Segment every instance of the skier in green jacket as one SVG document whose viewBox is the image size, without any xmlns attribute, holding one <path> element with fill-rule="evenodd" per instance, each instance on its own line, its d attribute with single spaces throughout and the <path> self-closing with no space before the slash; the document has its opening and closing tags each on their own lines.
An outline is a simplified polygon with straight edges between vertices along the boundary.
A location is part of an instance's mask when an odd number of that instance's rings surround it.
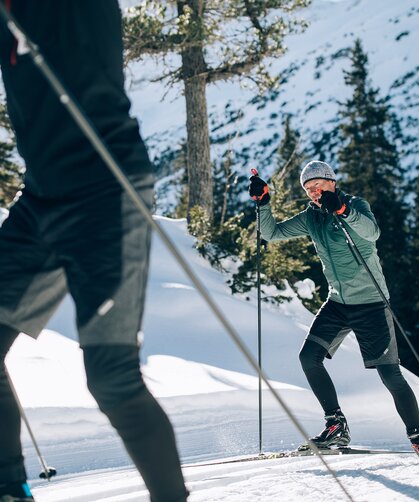
<svg viewBox="0 0 419 502">
<path fill-rule="evenodd" d="M 376 287 L 346 241 L 346 237 L 335 220 L 334 213 L 340 217 L 385 296 L 389 298 L 388 291 L 379 260 L 375 242 L 379 237 L 380 231 L 369 205 L 364 199 L 346 194 L 336 187 L 336 175 L 332 168 L 324 162 L 315 160 L 308 163 L 302 171 L 300 181 L 307 195 L 311 200 L 307 208 L 291 218 L 277 223 L 272 214 L 269 203 L 270 197 L 267 184 L 257 176 L 250 177 L 249 194 L 260 206 L 261 235 L 267 241 L 288 239 L 303 236 L 310 236 L 323 266 L 323 271 L 329 285 L 328 298 L 316 315 L 299 355 L 303 370 L 314 393 L 324 410 L 326 425 L 323 431 L 311 439 L 318 447 L 345 446 L 350 442 L 350 433 L 345 416 L 341 410 L 334 385 L 323 363 L 325 357 L 331 358 L 347 334 L 353 330 L 358 341 L 366 368 L 376 368 L 381 379 L 392 395 L 398 412 L 406 427 L 407 434 L 415 451 L 419 454 L 419 411 L 414 393 L 400 372 L 398 354 L 392 317 Z"/>
</svg>

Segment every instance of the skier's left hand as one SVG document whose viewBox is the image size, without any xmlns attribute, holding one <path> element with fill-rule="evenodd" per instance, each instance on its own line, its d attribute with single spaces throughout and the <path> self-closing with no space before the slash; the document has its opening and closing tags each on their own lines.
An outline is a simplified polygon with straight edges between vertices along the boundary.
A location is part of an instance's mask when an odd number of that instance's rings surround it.
<svg viewBox="0 0 419 502">
<path fill-rule="evenodd" d="M 340 215 L 344 214 L 346 217 L 347 213 L 347 207 L 341 200 L 336 192 L 328 191 L 323 191 L 319 201 L 323 210 L 329 214 L 335 213 Z"/>
</svg>

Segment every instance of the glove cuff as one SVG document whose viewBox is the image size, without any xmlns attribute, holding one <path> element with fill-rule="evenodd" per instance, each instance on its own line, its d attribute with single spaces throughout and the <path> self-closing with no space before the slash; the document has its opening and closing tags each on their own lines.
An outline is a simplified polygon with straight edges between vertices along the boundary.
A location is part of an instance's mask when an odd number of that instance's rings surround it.
<svg viewBox="0 0 419 502">
<path fill-rule="evenodd" d="M 345 218 L 349 215 L 350 211 L 350 207 L 343 203 L 340 209 L 336 211 L 336 214 Z"/>
<path fill-rule="evenodd" d="M 336 212 L 337 215 L 341 215 L 345 212 L 347 208 L 345 204 L 342 204 L 341 208 L 338 210 Z"/>
</svg>

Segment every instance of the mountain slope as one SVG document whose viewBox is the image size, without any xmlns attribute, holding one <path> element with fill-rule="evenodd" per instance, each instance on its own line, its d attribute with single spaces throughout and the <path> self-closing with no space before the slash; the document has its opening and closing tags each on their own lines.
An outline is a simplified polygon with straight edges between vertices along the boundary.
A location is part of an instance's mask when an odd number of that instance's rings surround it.
<svg viewBox="0 0 419 502">
<path fill-rule="evenodd" d="M 275 155 L 282 133 L 282 121 L 287 113 L 293 116 L 293 125 L 302 133 L 302 146 L 307 147 L 333 129 L 337 122 L 338 104 L 349 96 L 350 90 L 344 85 L 343 70 L 349 68 L 348 52 L 356 38 L 360 38 L 369 57 L 369 67 L 372 86 L 380 88 L 380 95 L 388 98 L 400 121 L 407 143 L 398 145 L 403 149 L 403 162 L 413 177 L 418 163 L 419 141 L 416 134 L 419 122 L 419 111 L 417 102 L 419 61 L 418 52 L 413 48 L 419 45 L 419 8 L 414 0 L 395 2 L 391 0 L 313 0 L 312 5 L 297 14 L 311 22 L 304 34 L 290 36 L 285 40 L 289 51 L 281 58 L 272 62 L 271 73 L 280 76 L 280 89 L 258 97 L 255 90 L 240 88 L 238 81 L 209 86 L 207 90 L 213 159 L 219 159 L 228 149 L 236 153 L 237 169 L 247 169 L 247 165 L 257 165 L 269 174 L 275 166 Z M 185 138 L 185 107 L 181 84 L 166 89 L 161 83 L 149 83 L 149 77 L 158 75 L 161 70 L 160 63 L 147 61 L 130 65 L 128 73 L 129 81 L 128 89 L 133 102 L 133 113 L 140 118 L 143 134 L 162 174 L 168 174 L 171 156 Z M 168 203 L 160 193 L 158 204 L 162 212 Z M 331 157 L 332 151 L 322 151 L 327 159 Z"/>
</svg>

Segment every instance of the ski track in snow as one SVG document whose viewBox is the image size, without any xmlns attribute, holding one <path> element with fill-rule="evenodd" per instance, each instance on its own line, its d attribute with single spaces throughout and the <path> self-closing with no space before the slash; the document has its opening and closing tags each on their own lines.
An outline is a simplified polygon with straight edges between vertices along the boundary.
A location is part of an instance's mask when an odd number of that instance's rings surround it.
<svg viewBox="0 0 419 502">
<path fill-rule="evenodd" d="M 191 492 L 189 502 L 272 502 L 298 500 L 309 502 L 341 501 L 347 498 L 328 472 L 327 473 L 317 458 L 294 458 L 245 462 L 238 464 L 183 468 L 188 488 Z M 327 457 L 328 461 L 355 502 L 387 502 L 392 501 L 403 502 L 419 500 L 419 484 L 411 480 L 417 480 L 418 461 L 412 453 L 411 455 L 380 455 L 377 466 L 377 456 Z M 144 502 L 150 499 L 140 478 L 134 469 L 125 470 L 106 470 L 95 473 L 82 473 L 76 477 L 62 477 L 47 485 L 35 487 L 33 491 L 39 502 L 120 502 L 131 501 Z"/>
</svg>

